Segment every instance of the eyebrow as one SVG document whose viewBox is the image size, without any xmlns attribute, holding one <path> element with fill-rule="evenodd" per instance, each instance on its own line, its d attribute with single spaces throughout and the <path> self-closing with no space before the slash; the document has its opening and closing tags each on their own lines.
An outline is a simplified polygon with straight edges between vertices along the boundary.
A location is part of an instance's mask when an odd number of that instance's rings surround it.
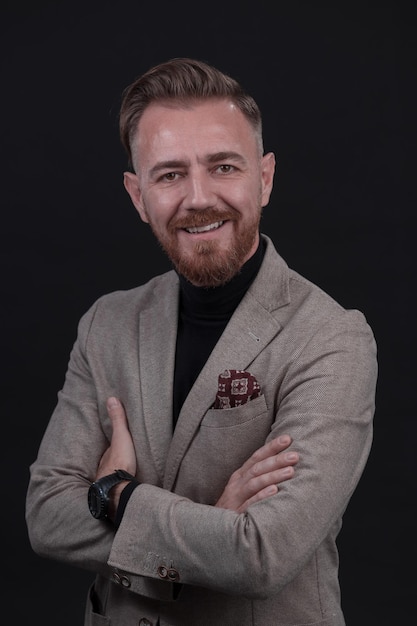
<svg viewBox="0 0 417 626">
<path fill-rule="evenodd" d="M 237 152 L 231 151 L 221 151 L 207 156 L 207 161 L 210 163 L 217 163 L 223 161 L 228 161 L 232 160 L 233 161 L 242 163 L 242 164 L 246 162 L 243 156 Z"/>
<path fill-rule="evenodd" d="M 225 161 L 232 161 L 244 164 L 246 162 L 243 156 L 236 152 L 232 151 L 223 151 L 207 155 L 205 159 L 209 164 L 218 163 Z M 183 168 L 189 166 L 189 161 L 177 159 L 168 160 L 159 162 L 154 165 L 149 172 L 151 177 L 155 176 L 159 172 L 165 170 L 174 170 L 178 168 Z"/>
<path fill-rule="evenodd" d="M 180 168 L 188 166 L 188 162 L 184 160 L 168 160 L 166 161 L 162 161 L 157 163 L 151 168 L 149 173 L 151 177 L 152 177 L 159 172 L 163 170 L 167 170 Z"/>
</svg>

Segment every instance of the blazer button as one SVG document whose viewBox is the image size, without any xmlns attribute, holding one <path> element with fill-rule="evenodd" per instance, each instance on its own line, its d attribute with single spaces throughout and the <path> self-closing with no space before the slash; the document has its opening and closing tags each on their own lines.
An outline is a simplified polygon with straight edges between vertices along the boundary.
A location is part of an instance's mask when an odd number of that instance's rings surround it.
<svg viewBox="0 0 417 626">
<path fill-rule="evenodd" d="M 112 574 L 113 581 L 117 583 L 117 584 L 121 584 L 121 578 L 117 571 L 116 573 L 115 570 Z"/>
<path fill-rule="evenodd" d="M 120 583 L 123 587 L 128 588 L 130 588 L 131 584 L 131 582 L 129 578 L 126 576 L 124 575 L 120 577 Z"/>
<path fill-rule="evenodd" d="M 180 578 L 179 573 L 176 569 L 172 568 L 169 568 L 167 574 L 168 580 L 170 580 L 172 582 L 178 582 Z"/>
<path fill-rule="evenodd" d="M 157 570 L 157 573 L 160 578 L 165 579 L 168 577 L 168 571 L 167 567 L 163 566 L 159 566 Z"/>
</svg>

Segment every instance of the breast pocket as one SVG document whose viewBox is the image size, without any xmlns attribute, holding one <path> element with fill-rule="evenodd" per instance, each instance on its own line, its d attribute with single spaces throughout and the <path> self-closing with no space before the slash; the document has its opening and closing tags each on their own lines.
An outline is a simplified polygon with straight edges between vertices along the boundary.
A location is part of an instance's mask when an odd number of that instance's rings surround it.
<svg viewBox="0 0 417 626">
<path fill-rule="evenodd" d="M 175 488 L 175 492 L 188 497 L 196 502 L 215 504 L 222 492 L 232 473 L 242 465 L 256 449 L 263 445 L 270 431 L 273 417 L 266 404 L 265 395 L 260 396 L 241 406 L 228 409 L 209 409 L 205 415 L 195 436 L 182 462 Z"/>
</svg>

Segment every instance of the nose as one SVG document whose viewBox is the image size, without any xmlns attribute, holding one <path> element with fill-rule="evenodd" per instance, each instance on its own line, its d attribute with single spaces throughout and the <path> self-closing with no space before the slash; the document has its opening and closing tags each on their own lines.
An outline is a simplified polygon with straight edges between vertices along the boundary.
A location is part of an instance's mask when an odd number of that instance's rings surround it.
<svg viewBox="0 0 417 626">
<path fill-rule="evenodd" d="M 188 174 L 185 184 L 185 193 L 183 201 L 185 209 L 200 210 L 210 208 L 216 204 L 216 196 L 214 190 L 213 183 L 210 179 L 209 173 L 200 171 L 195 171 Z"/>
</svg>

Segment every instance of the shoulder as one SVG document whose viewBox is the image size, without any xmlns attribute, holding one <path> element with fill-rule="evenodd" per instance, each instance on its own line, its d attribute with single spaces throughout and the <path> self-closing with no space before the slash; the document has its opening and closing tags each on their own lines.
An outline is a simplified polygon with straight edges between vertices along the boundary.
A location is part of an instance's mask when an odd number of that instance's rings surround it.
<svg viewBox="0 0 417 626">
<path fill-rule="evenodd" d="M 86 323 L 87 325 L 96 324 L 103 325 L 114 324 L 117 326 L 122 326 L 127 324 L 132 320 L 136 319 L 141 312 L 158 304 L 162 306 L 164 302 L 171 302 L 177 298 L 178 290 L 178 278 L 174 270 L 164 274 L 156 276 L 143 285 L 127 290 L 120 290 L 105 294 L 98 298 L 86 312 L 81 319 L 81 324 Z"/>
<path fill-rule="evenodd" d="M 266 294 L 264 300 L 268 309 L 282 327 L 288 326 L 307 336 L 314 334 L 319 328 L 336 326 L 334 327 L 362 330 L 368 335 L 371 331 L 364 314 L 356 309 L 347 309 L 328 293 L 319 286 L 289 267 L 283 258 L 279 255 L 270 239 L 266 238 L 268 245 L 265 261 L 264 274 L 260 273 L 258 286 L 263 286 L 262 293 Z M 269 289 L 264 289 L 267 284 Z M 262 292 L 259 288 L 258 294 Z"/>
<path fill-rule="evenodd" d="M 154 277 L 142 285 L 128 290 L 120 290 L 109 293 L 102 296 L 96 301 L 95 305 L 106 308 L 134 307 L 145 307 L 152 302 L 155 297 L 160 297 L 171 292 L 178 284 L 178 279 L 174 270 Z"/>
</svg>

